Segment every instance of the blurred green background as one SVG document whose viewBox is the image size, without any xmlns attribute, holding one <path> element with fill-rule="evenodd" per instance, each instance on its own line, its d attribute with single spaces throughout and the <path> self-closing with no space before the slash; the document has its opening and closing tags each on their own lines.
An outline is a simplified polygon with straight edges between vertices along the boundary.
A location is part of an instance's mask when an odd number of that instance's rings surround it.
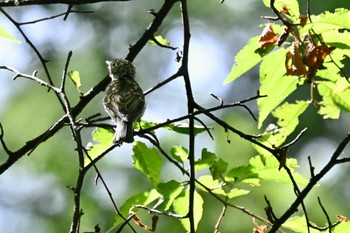
<svg viewBox="0 0 350 233">
<path fill-rule="evenodd" d="M 73 50 L 73 55 L 69 69 L 79 71 L 82 78 L 82 91 L 87 91 L 108 73 L 104 60 L 126 56 L 129 46 L 139 38 L 154 17 L 146 12 L 150 9 L 158 10 L 164 1 L 135 1 L 128 2 L 113 2 L 79 6 L 74 9 L 93 10 L 92 14 L 70 14 L 66 22 L 59 18 L 22 27 L 47 60 L 55 84 L 59 85 L 68 51 Z M 25 156 L 0 177 L 0 232 L 12 233 L 27 232 L 45 233 L 68 232 L 72 216 L 73 194 L 67 187 L 75 185 L 78 168 L 75 145 L 71 138 L 69 128 L 64 128 L 52 138 L 38 147 L 30 156 Z M 188 2 L 191 24 L 191 40 L 189 69 L 196 100 L 203 106 L 214 106 L 219 102 L 209 95 L 213 92 L 227 103 L 244 99 L 255 95 L 258 89 L 258 70 L 254 69 L 243 77 L 228 85 L 222 85 L 230 70 L 236 54 L 252 36 L 259 35 L 262 29 L 260 25 L 266 23 L 260 16 L 273 14 L 258 0 L 239 1 L 227 0 L 221 5 L 218 0 L 193 0 Z M 22 79 L 12 80 L 13 74 L 0 69 L 0 121 L 4 129 L 6 143 L 11 150 L 16 150 L 54 124 L 64 113 L 53 93 L 31 81 Z M 298 159 L 301 166 L 298 171 L 309 177 L 307 156 L 311 156 L 317 173 L 349 130 L 350 117 L 343 112 L 340 120 L 335 121 L 322 119 L 314 108 L 304 114 L 298 129 L 309 128 L 302 140 L 291 149 L 290 154 Z M 137 193 L 152 188 L 146 178 L 132 167 L 132 145 L 124 145 L 111 152 L 99 162 L 98 166 L 119 206 L 129 197 Z M 348 165 L 340 165 L 325 177 L 320 187 L 313 190 L 306 203 L 312 221 L 324 225 L 326 220 L 315 198 L 320 196 L 332 219 L 338 214 L 350 216 L 350 207 L 344 204 L 350 197 Z M 81 231 L 91 231 L 98 223 L 104 233 L 112 226 L 115 216 L 112 205 L 102 185 L 94 185 L 95 173 L 91 170 L 84 184 L 82 200 L 83 215 Z M 143 89 L 147 90 L 174 73 L 179 65 L 175 60 L 176 52 L 147 44 L 134 62 L 137 69 L 137 79 Z M 203 116 L 203 121 L 213 128 L 214 141 L 205 133 L 197 136 L 196 153 L 199 157 L 201 149 L 205 147 L 221 156 L 235 166 L 246 164 L 255 153 L 249 143 L 232 134 L 228 134 Z M 143 120 L 159 122 L 186 114 L 187 108 L 184 86 L 181 80 L 177 80 L 146 96 L 147 107 Z M 12 35 L 21 40 L 23 44 L 16 44 L 0 38 L 0 65 L 13 67 L 24 73 L 30 74 L 37 69 L 39 77 L 46 78 L 37 58 L 13 25 L 1 14 L 0 25 Z M 295 198 L 291 186 L 266 182 L 260 187 L 254 187 L 249 195 L 234 199 L 232 203 L 242 206 L 264 217 L 264 195 L 268 196 L 277 215 L 282 213 Z M 65 12 L 67 7 L 63 5 L 9 7 L 4 9 L 20 23 Z M 175 6 L 157 33 L 169 40 L 174 47 L 182 48 L 182 29 L 179 6 Z M 245 110 L 233 108 L 215 113 L 245 133 L 259 133 L 255 122 Z M 221 232 L 251 232 L 254 225 L 251 217 L 235 209 L 229 209 L 221 226 Z M 202 193 L 205 200 L 204 215 L 197 232 L 212 232 L 222 207 L 214 198 Z M 311 2 L 311 13 L 318 14 L 326 10 L 331 11 L 339 7 L 350 8 L 349 0 L 320 0 Z M 187 137 L 163 130 L 158 130 L 157 134 L 164 148 L 168 150 L 174 145 L 187 145 Z M 184 232 L 179 223 L 162 215 L 156 232 Z M 103 95 L 101 94 L 91 102 L 79 117 L 84 118 L 100 112 L 105 115 L 101 102 Z M 163 182 L 171 179 L 186 180 L 178 170 L 170 164 L 165 166 L 162 176 Z M 73 105 L 79 100 L 79 94 L 71 83 L 67 83 L 68 93 Z M 86 145 L 92 141 L 92 129 L 85 129 L 83 141 Z M 4 162 L 8 156 L 0 147 L 0 163 Z M 257 116 L 257 104 L 253 102 L 248 105 Z M 300 1 L 301 12 L 305 14 L 306 2 Z M 307 98 L 306 88 L 299 93 Z M 145 222 L 150 224 L 150 218 L 144 215 Z M 232 143 L 226 142 L 227 136 Z M 132 232 L 126 228 L 124 232 Z"/>
</svg>

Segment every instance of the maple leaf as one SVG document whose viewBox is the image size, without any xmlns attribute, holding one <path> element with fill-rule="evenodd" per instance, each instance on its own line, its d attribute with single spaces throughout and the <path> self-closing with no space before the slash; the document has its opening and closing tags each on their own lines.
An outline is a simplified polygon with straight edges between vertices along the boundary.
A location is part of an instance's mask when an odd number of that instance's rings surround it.
<svg viewBox="0 0 350 233">
<path fill-rule="evenodd" d="M 271 24 L 267 24 L 265 28 L 263 29 L 262 34 L 261 33 L 258 43 L 259 41 L 260 46 L 264 49 L 265 49 L 269 46 L 275 44 L 278 40 L 278 34 L 277 34 L 274 32 Z"/>
<path fill-rule="evenodd" d="M 285 65 L 287 73 L 287 75 L 307 76 L 307 72 L 305 64 L 303 63 L 302 54 L 300 53 L 298 43 L 294 42 L 293 41 L 290 51 L 287 52 L 286 56 Z"/>
</svg>

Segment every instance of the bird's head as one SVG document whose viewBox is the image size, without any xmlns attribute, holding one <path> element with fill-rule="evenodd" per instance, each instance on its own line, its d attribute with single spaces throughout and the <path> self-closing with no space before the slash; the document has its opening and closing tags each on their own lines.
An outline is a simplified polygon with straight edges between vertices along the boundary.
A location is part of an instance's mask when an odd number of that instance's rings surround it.
<svg viewBox="0 0 350 233">
<path fill-rule="evenodd" d="M 135 68 L 133 64 L 129 61 L 124 59 L 113 59 L 115 60 L 107 61 L 106 60 L 107 67 L 108 65 L 109 74 L 112 79 L 112 80 L 120 78 L 124 78 L 133 79 L 135 78 Z"/>
</svg>

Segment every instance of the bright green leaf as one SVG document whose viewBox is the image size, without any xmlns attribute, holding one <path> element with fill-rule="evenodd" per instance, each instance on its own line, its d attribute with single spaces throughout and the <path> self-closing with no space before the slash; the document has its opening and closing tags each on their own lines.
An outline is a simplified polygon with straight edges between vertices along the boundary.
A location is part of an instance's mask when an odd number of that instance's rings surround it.
<svg viewBox="0 0 350 233">
<path fill-rule="evenodd" d="M 252 68 L 259 63 L 266 54 L 263 54 L 258 52 L 261 48 L 261 47 L 258 41 L 260 36 L 254 36 L 256 37 L 252 37 L 244 47 L 244 48 L 239 51 L 235 58 L 235 64 L 233 65 L 230 73 L 224 82 L 224 84 L 228 84 L 236 79 L 241 76 Z"/>
<path fill-rule="evenodd" d="M 187 215 L 189 206 L 189 189 L 187 189 L 182 195 L 177 197 L 174 202 L 173 204 L 174 212 L 178 214 L 179 215 L 183 216 Z M 203 213 L 203 204 L 204 202 L 200 194 L 195 191 L 194 194 L 194 204 L 193 208 L 194 218 L 195 229 L 197 229 L 198 224 L 202 217 Z M 183 219 L 180 219 L 180 222 L 187 232 L 190 232 L 190 223 L 187 217 Z"/>
<path fill-rule="evenodd" d="M 274 6 L 278 11 L 282 11 L 284 7 L 288 10 L 290 17 L 292 17 L 293 21 L 296 23 L 298 23 L 299 15 L 300 15 L 299 10 L 299 5 L 297 0 L 276 0 L 274 4 Z M 270 4 L 271 0 L 263 0 L 265 6 L 270 7 Z"/>
<path fill-rule="evenodd" d="M 219 182 L 219 180 L 213 180 L 213 177 L 209 175 L 205 175 L 198 178 L 199 183 L 200 182 L 204 185 L 212 191 L 210 192 L 220 195 L 222 195 L 231 199 L 236 197 L 248 194 L 251 191 L 247 190 L 239 189 L 235 188 L 231 189 L 227 187 L 224 187 L 224 182 Z M 207 190 L 205 189 L 200 185 L 197 186 L 202 190 L 207 192 Z"/>
<path fill-rule="evenodd" d="M 270 124 L 265 131 L 257 140 L 258 141 L 270 148 L 274 148 L 278 147 L 284 143 L 289 135 L 294 132 L 299 123 L 299 116 L 302 115 L 309 105 L 309 102 L 303 101 L 298 101 L 294 104 L 286 103 L 276 109 L 272 114 L 276 118 L 278 119 L 277 126 L 273 124 Z M 255 144 L 252 145 L 260 155 L 270 155 L 270 152 L 259 146 Z M 264 157 L 261 158 L 264 160 Z"/>
<path fill-rule="evenodd" d="M 306 221 L 305 216 L 297 216 L 299 217 L 294 217 L 290 219 L 289 219 L 282 225 L 283 227 L 294 231 L 295 232 L 299 233 L 303 233 L 308 232 L 308 227 L 306 224 Z M 310 229 L 310 233 L 321 233 L 321 231 L 316 230 L 312 228 L 309 228 Z M 315 225 L 314 223 L 313 225 Z"/>
<path fill-rule="evenodd" d="M 159 183 L 157 187 L 157 191 L 163 196 L 161 197 L 165 200 L 156 208 L 165 211 L 167 211 L 173 203 L 176 197 L 180 195 L 184 188 L 181 184 L 174 180 L 172 180 L 166 183 Z"/>
<path fill-rule="evenodd" d="M 144 143 L 137 141 L 133 149 L 134 154 L 133 155 L 133 165 L 136 169 L 140 171 L 145 175 L 146 175 L 150 182 L 156 187 L 159 182 L 160 178 L 160 173 L 162 164 L 162 160 L 159 154 L 156 149 L 152 148 L 148 148 Z"/>
<path fill-rule="evenodd" d="M 245 195 L 249 194 L 251 192 L 248 190 L 234 188 L 232 189 L 227 193 L 227 197 L 230 199 Z"/>
<path fill-rule="evenodd" d="M 189 130 L 189 125 L 185 123 L 172 123 L 174 124 L 169 124 L 163 127 L 166 129 L 177 132 L 177 133 L 186 134 L 188 135 L 190 131 Z M 196 136 L 199 133 L 201 133 L 207 130 L 206 129 L 204 126 L 195 125 L 194 128 L 194 132 Z"/>
<path fill-rule="evenodd" d="M 153 122 L 151 122 L 143 120 L 139 122 L 138 121 L 135 125 L 134 123 L 134 129 L 139 130 L 142 128 L 143 129 L 147 129 L 153 127 L 157 125 L 157 123 Z"/>
<path fill-rule="evenodd" d="M 93 132 L 93 140 L 99 144 L 93 144 L 89 147 L 88 152 L 89 155 L 91 159 L 94 159 L 100 155 L 113 145 L 113 140 L 114 134 L 113 130 L 102 128 L 97 127 Z M 85 158 L 85 166 L 91 162 L 89 158 Z"/>
<path fill-rule="evenodd" d="M 246 179 L 250 179 L 251 178 L 271 181 L 290 184 L 292 183 L 287 173 L 284 169 L 279 170 L 280 163 L 276 158 L 271 155 L 266 155 L 264 164 L 260 156 L 256 156 L 250 159 L 249 164 L 250 165 L 238 167 L 232 169 L 227 173 L 227 177 L 236 179 L 238 181 L 242 181 Z M 288 166 L 292 173 L 295 180 L 298 184 L 307 184 L 309 181 L 298 173 L 294 171 L 294 168 L 298 167 L 297 160 L 292 158 L 288 158 L 286 162 L 286 166 Z"/>
<path fill-rule="evenodd" d="M 346 221 L 342 221 L 341 223 L 337 225 L 333 228 L 332 229 L 332 233 L 342 233 L 347 232 L 350 228 L 350 221 L 344 222 Z"/>
<path fill-rule="evenodd" d="M 160 34 L 159 36 L 155 36 L 155 39 L 161 44 L 166 46 L 170 46 L 170 43 L 167 39 L 163 38 Z M 151 40 L 148 42 L 152 45 L 157 45 L 156 42 L 155 42 L 152 40 Z"/>
<path fill-rule="evenodd" d="M 150 190 L 152 191 L 145 191 L 131 197 L 121 206 L 119 210 L 121 214 L 125 217 L 129 216 L 129 211 L 133 206 L 137 204 L 145 206 L 162 197 L 161 196 L 155 189 Z M 125 222 L 124 218 L 123 220 L 119 215 L 117 215 L 113 226 L 113 229 L 117 228 L 121 223 Z M 135 212 L 138 210 L 136 208 L 132 210 Z"/>
<path fill-rule="evenodd" d="M 272 144 L 277 147 L 281 145 L 285 140 L 295 129 L 299 123 L 299 116 L 302 115 L 309 105 L 309 103 L 305 101 L 297 101 L 295 104 L 285 103 L 274 111 L 272 114 L 274 117 L 278 119 L 277 123 L 280 127 L 278 134 L 281 138 L 276 141 L 268 141 Z"/>
<path fill-rule="evenodd" d="M 296 76 L 286 76 L 285 61 L 286 49 L 280 49 L 275 52 L 268 55 L 263 61 L 260 67 L 260 84 L 261 82 L 260 91 L 260 95 L 268 95 L 264 98 L 259 98 L 257 101 L 259 109 L 259 118 L 258 127 L 260 128 L 267 117 L 276 107 L 284 101 L 286 97 L 290 95 L 296 88 L 298 80 Z"/>
<path fill-rule="evenodd" d="M 19 40 L 13 37 L 1 26 L 0 27 L 0 37 L 6 38 L 7 39 L 15 43 L 21 44 L 22 42 Z"/>
<path fill-rule="evenodd" d="M 80 88 L 81 86 L 81 79 L 79 71 L 72 70 L 74 71 L 69 71 L 68 74 L 69 78 L 71 79 L 77 89 L 80 94 L 81 92 Z"/>
<path fill-rule="evenodd" d="M 332 13 L 327 11 L 324 13 L 320 15 L 313 15 L 311 16 L 312 24 L 307 24 L 302 30 L 306 33 L 312 28 L 317 33 L 322 33 L 327 31 L 341 29 L 341 28 L 350 29 L 350 13 L 348 9 L 340 8 L 336 9 L 334 13 Z"/>
<path fill-rule="evenodd" d="M 201 158 L 196 161 L 195 162 L 195 170 L 199 170 L 210 167 L 216 159 L 217 158 L 216 154 L 208 151 L 207 148 L 203 148 L 202 151 Z"/>
<path fill-rule="evenodd" d="M 183 163 L 187 160 L 188 156 L 188 150 L 185 148 L 181 146 L 174 146 L 172 147 L 170 152 L 173 158 L 179 162 Z"/>
<path fill-rule="evenodd" d="M 211 190 L 211 192 L 215 193 L 216 194 L 226 196 L 226 192 L 222 189 L 223 183 L 223 181 L 216 180 L 215 181 L 211 175 L 202 175 L 204 176 L 200 176 L 198 179 L 199 182 Z M 200 189 L 206 192 L 208 191 L 203 187 L 201 185 L 197 185 Z"/>
<path fill-rule="evenodd" d="M 321 106 L 319 113 L 326 118 L 336 119 L 339 118 L 340 110 L 341 109 L 349 113 L 350 113 L 350 86 L 348 82 L 343 78 L 334 83 L 327 81 L 322 82 L 317 85 L 319 93 L 322 97 L 322 102 L 320 102 Z"/>
</svg>

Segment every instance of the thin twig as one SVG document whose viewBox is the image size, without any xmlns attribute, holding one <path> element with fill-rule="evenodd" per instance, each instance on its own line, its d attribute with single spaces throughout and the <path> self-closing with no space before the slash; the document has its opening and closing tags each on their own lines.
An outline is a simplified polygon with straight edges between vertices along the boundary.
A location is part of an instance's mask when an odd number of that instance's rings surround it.
<svg viewBox="0 0 350 233">
<path fill-rule="evenodd" d="M 223 205 L 221 213 L 218 219 L 216 224 L 215 225 L 214 229 L 214 233 L 220 233 L 220 230 L 219 230 L 221 222 L 222 222 L 225 215 L 227 209 L 227 205 Z"/>
<path fill-rule="evenodd" d="M 61 13 L 53 16 L 43 18 L 30 21 L 23 22 L 19 22 L 17 23 L 21 26 L 23 25 L 34 24 L 40 22 L 54 19 L 59 17 L 64 16 L 66 15 L 66 11 L 65 13 Z M 70 13 L 74 13 L 83 14 L 93 13 L 93 11 L 77 11 L 74 10 L 70 11 Z"/>
<path fill-rule="evenodd" d="M 319 204 L 322 210 L 322 211 L 326 217 L 328 225 L 329 229 L 328 227 L 329 233 L 332 233 L 332 226 L 331 228 L 332 224 L 330 218 L 326 210 L 321 201 L 320 197 L 317 197 L 318 201 Z"/>
</svg>

